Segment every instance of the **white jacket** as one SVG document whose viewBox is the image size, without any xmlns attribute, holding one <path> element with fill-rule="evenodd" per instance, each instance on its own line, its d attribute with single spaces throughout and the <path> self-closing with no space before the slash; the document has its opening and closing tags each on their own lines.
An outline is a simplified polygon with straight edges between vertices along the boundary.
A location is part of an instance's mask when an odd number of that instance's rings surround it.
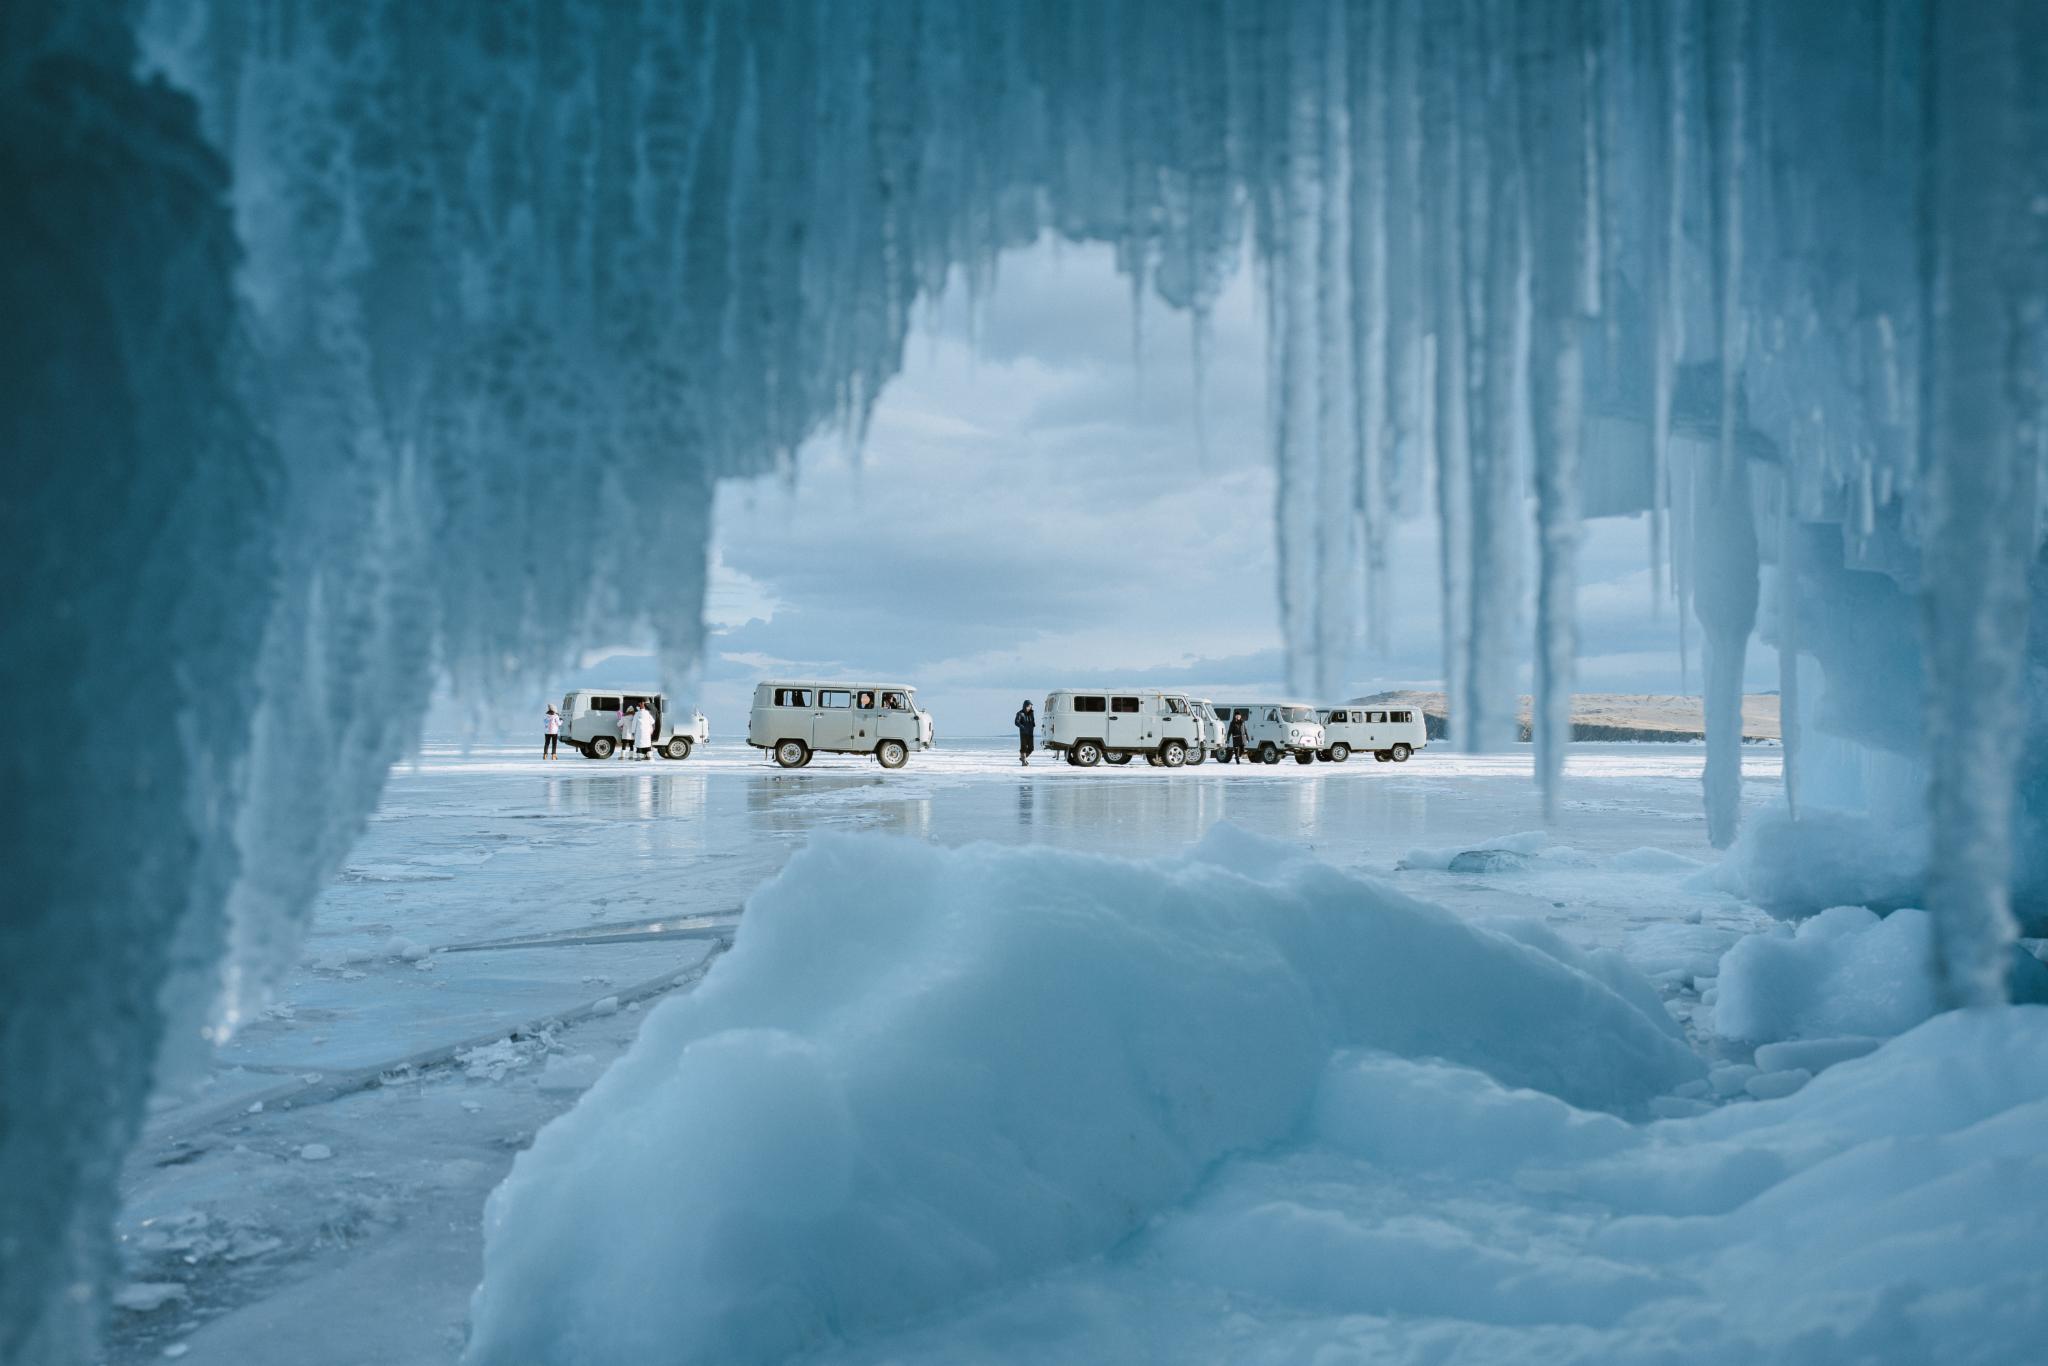
<svg viewBox="0 0 2048 1366">
<path fill-rule="evenodd" d="M 652 708 L 642 708 L 635 715 L 633 721 L 633 731 L 637 748 L 649 748 L 653 742 L 655 726 Z"/>
</svg>

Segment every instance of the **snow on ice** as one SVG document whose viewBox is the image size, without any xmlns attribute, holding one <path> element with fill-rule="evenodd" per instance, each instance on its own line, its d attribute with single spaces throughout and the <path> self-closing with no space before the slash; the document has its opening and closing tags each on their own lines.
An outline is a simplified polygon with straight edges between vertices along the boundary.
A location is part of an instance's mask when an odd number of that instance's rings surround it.
<svg viewBox="0 0 2048 1366">
<path fill-rule="evenodd" d="M 2048 1009 L 2021 1007 L 1935 1016 L 1885 1045 L 1836 1043 L 1777 1060 L 1821 1067 L 1707 1070 L 1673 1034 L 1646 982 L 1622 992 L 1569 962 L 1225 826 L 1187 865 L 980 846 L 949 851 L 871 837 L 819 839 L 753 898 L 733 949 L 696 992 L 654 1011 L 630 1052 L 521 1156 L 491 1203 L 468 1362 L 607 1359 L 926 1361 L 1292 1360 L 1355 1351 L 1386 1361 L 1602 1360 L 2026 1360 L 2045 1322 L 2038 1269 L 2048 1214 L 2022 1193 L 2048 1174 L 2035 1138 L 2048 1108 Z"/>
</svg>

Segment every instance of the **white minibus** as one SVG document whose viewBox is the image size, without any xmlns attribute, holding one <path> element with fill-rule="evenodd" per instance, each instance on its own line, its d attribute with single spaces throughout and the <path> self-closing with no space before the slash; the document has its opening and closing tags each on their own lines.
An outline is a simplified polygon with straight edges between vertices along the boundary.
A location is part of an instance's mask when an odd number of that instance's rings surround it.
<svg viewBox="0 0 2048 1366">
<path fill-rule="evenodd" d="M 933 746 L 933 718 L 915 707 L 915 688 L 900 684 L 771 680 L 758 684 L 750 711 L 747 744 L 769 752 L 786 769 L 805 766 L 816 753 L 872 754 L 885 769 L 901 769 L 913 749 L 926 750 Z"/>
<path fill-rule="evenodd" d="M 1427 744 L 1426 724 L 1420 711 L 1409 708 L 1389 708 L 1354 703 L 1322 712 L 1326 741 L 1319 757 L 1332 762 L 1343 762 L 1350 754 L 1371 752 L 1380 762 L 1403 762 Z"/>
<path fill-rule="evenodd" d="M 1140 753 L 1154 764 L 1179 768 L 1201 743 L 1201 723 L 1184 696 L 1146 689 L 1100 690 L 1056 690 L 1045 697 L 1039 728 L 1040 741 L 1046 748 L 1062 753 L 1068 763 L 1087 768 L 1103 761 L 1121 765 Z"/>
<path fill-rule="evenodd" d="M 1226 723 L 1233 712 L 1244 712 L 1248 754 L 1260 762 L 1277 764 L 1283 754 L 1292 754 L 1299 764 L 1312 764 L 1325 746 L 1322 726 L 1316 709 L 1306 704 L 1279 702 L 1218 702 L 1214 706 Z"/>
<path fill-rule="evenodd" d="M 657 754 L 672 760 L 687 759 L 695 746 L 708 740 L 708 724 L 702 715 L 693 711 L 686 720 L 670 706 L 664 694 L 650 687 L 617 689 L 581 689 L 568 692 L 561 703 L 562 740 L 593 760 L 610 758 L 622 748 L 617 724 L 621 709 L 651 707 L 655 717 L 654 748 Z"/>
</svg>

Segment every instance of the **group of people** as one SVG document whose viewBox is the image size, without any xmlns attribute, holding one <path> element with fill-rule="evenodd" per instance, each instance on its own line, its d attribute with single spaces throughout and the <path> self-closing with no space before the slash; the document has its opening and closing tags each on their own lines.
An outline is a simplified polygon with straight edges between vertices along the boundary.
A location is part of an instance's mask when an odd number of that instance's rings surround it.
<svg viewBox="0 0 2048 1366">
<path fill-rule="evenodd" d="M 1229 719 L 1223 749 L 1217 756 L 1219 762 L 1237 762 L 1246 760 L 1248 711 L 1234 708 Z M 1030 700 L 1026 699 L 1012 720 L 1019 732 L 1020 744 L 1020 764 L 1028 766 L 1029 758 L 1035 749 L 1036 716 Z"/>
<path fill-rule="evenodd" d="M 653 705 L 628 702 L 619 712 L 615 723 L 617 738 L 617 758 L 651 760 L 658 727 L 658 717 Z M 544 759 L 560 758 L 558 750 L 563 718 L 554 705 L 549 704 L 544 720 Z"/>
</svg>

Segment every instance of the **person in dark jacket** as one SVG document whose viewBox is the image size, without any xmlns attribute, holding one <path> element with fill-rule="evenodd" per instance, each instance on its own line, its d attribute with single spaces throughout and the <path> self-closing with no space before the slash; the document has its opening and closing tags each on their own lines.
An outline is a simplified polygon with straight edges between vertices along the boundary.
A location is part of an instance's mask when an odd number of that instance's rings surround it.
<svg viewBox="0 0 2048 1366">
<path fill-rule="evenodd" d="M 1240 762 L 1245 759 L 1247 744 L 1247 711 L 1234 708 L 1227 732 L 1227 750 L 1224 762 Z"/>
<path fill-rule="evenodd" d="M 1018 728 L 1020 743 L 1020 764 L 1028 767 L 1028 760 L 1035 747 L 1035 715 L 1030 701 L 1026 699 L 1013 719 L 1013 723 Z"/>
</svg>

